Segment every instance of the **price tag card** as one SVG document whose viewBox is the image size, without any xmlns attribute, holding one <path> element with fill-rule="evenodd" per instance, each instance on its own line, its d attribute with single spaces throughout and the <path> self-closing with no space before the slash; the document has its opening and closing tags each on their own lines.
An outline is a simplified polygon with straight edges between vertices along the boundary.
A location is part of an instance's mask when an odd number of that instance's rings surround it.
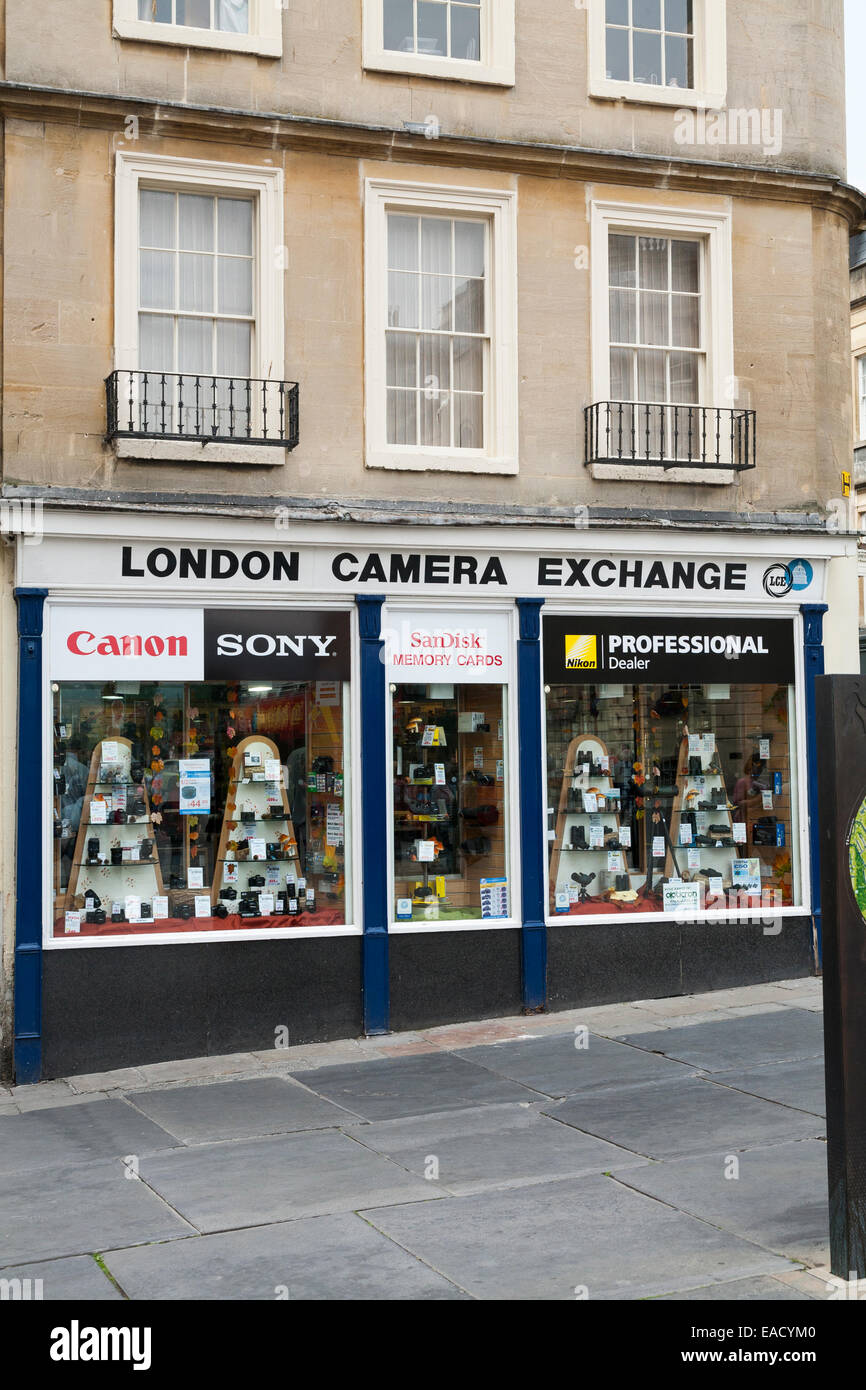
<svg viewBox="0 0 866 1390">
<path fill-rule="evenodd" d="M 691 845 L 693 840 L 692 826 L 687 822 L 682 822 L 679 828 L 679 841 L 681 845 L 686 846 Z"/>
<path fill-rule="evenodd" d="M 610 767 L 610 759 L 608 755 L 599 755 L 599 762 L 601 767 L 604 772 L 608 772 Z"/>
<path fill-rule="evenodd" d="M 266 780 L 271 781 L 281 782 L 281 765 L 278 759 L 265 758 L 264 773 Z"/>
<path fill-rule="evenodd" d="M 272 914 L 275 909 L 275 895 L 272 893 L 259 893 L 258 898 L 259 912 L 261 916 Z"/>
<path fill-rule="evenodd" d="M 423 727 L 424 729 L 421 741 L 421 746 L 426 747 L 433 746 L 436 730 L 436 726 L 431 725 Z"/>
<path fill-rule="evenodd" d="M 90 824 L 107 824 L 107 807 L 106 801 L 98 801 L 92 800 L 90 807 Z"/>
<path fill-rule="evenodd" d="M 747 835 L 747 828 L 745 822 L 734 822 L 732 829 L 734 843 L 746 843 Z"/>
<path fill-rule="evenodd" d="M 155 895 L 152 900 L 152 911 L 154 920 L 167 920 L 169 913 L 168 895 Z"/>
<path fill-rule="evenodd" d="M 119 764 L 120 760 L 120 745 L 114 741 L 103 741 L 102 745 L 101 758 L 102 763 L 112 766 Z"/>
<path fill-rule="evenodd" d="M 479 771 L 483 770 L 484 764 L 484 751 L 483 747 L 474 747 L 473 754 L 474 769 Z"/>
<path fill-rule="evenodd" d="M 500 743 L 503 738 L 503 723 L 502 719 L 499 719 L 497 725 L 497 738 Z"/>
<path fill-rule="evenodd" d="M 228 884 L 233 884 L 239 881 L 239 872 L 237 862 L 224 864 L 224 881 Z"/>
<path fill-rule="evenodd" d="M 440 786 L 446 785 L 445 765 L 437 762 L 434 766 L 434 779 L 435 785 Z"/>
<path fill-rule="evenodd" d="M 275 864 L 268 864 L 265 869 L 266 887 L 275 889 L 279 888 L 281 882 L 279 865 Z"/>
<path fill-rule="evenodd" d="M 711 877 L 708 882 L 708 892 L 711 897 L 721 897 L 724 893 L 723 881 L 721 877 Z"/>
<path fill-rule="evenodd" d="M 590 847 L 597 848 L 602 848 L 604 844 L 604 828 L 600 825 L 590 825 L 588 839 Z"/>
<path fill-rule="evenodd" d="M 598 811 L 598 798 L 596 793 L 583 792 L 583 803 L 585 812 L 594 813 Z"/>
<path fill-rule="evenodd" d="M 64 925 L 64 929 L 67 934 L 80 934 L 82 913 L 79 911 L 67 911 L 65 914 Z"/>
<path fill-rule="evenodd" d="M 688 753 L 690 757 L 701 755 L 701 739 L 700 735 L 692 735 L 690 734 L 688 738 Z"/>
<path fill-rule="evenodd" d="M 773 793 L 769 791 L 762 791 L 762 806 L 764 810 L 771 811 L 773 808 Z"/>
<path fill-rule="evenodd" d="M 620 851 L 608 851 L 607 860 L 608 858 L 608 872 L 617 873 L 622 871 L 624 867 L 622 863 L 622 856 Z"/>
<path fill-rule="evenodd" d="M 700 850 L 696 848 L 689 848 L 687 856 L 687 866 L 690 871 L 700 869 Z"/>
<path fill-rule="evenodd" d="M 706 834 L 709 824 L 709 812 L 696 812 L 696 825 L 698 834 Z"/>
<path fill-rule="evenodd" d="M 632 832 L 630 826 L 620 826 L 619 835 L 620 842 L 624 848 L 630 848 L 632 843 Z"/>
<path fill-rule="evenodd" d="M 137 922 L 141 920 L 141 899 L 136 896 L 132 896 L 126 895 L 124 902 L 124 908 L 126 917 L 129 922 Z"/>
<path fill-rule="evenodd" d="M 700 752 L 704 757 L 709 758 L 714 754 L 716 745 L 715 742 L 715 735 L 712 733 L 705 733 L 701 735 L 700 744 Z"/>
<path fill-rule="evenodd" d="M 417 861 L 421 863 L 428 862 L 433 862 L 435 858 L 435 846 L 433 840 L 418 840 L 416 844 Z"/>
<path fill-rule="evenodd" d="M 194 901 L 196 918 L 209 918 L 212 914 L 211 899 L 206 895 L 196 895 Z"/>
<path fill-rule="evenodd" d="M 781 772 L 775 772 L 773 775 L 773 788 L 774 794 L 780 796 L 782 793 L 782 776 Z"/>
<path fill-rule="evenodd" d="M 266 859 L 266 840 L 263 838 L 252 838 L 248 838 L 249 854 L 251 860 L 259 861 Z"/>
<path fill-rule="evenodd" d="M 770 739 L 766 738 L 759 739 L 759 758 L 764 761 L 768 760 L 770 757 Z"/>
<path fill-rule="evenodd" d="M 578 885 L 569 885 L 567 889 L 569 904 L 575 904 L 579 903 L 580 897 L 580 889 Z"/>
<path fill-rule="evenodd" d="M 665 841 L 663 836 L 654 836 L 652 842 L 652 854 L 653 858 L 659 858 L 663 859 L 665 856 Z"/>
<path fill-rule="evenodd" d="M 111 801 L 112 811 L 125 810 L 127 803 L 127 788 L 123 786 L 112 789 Z"/>
<path fill-rule="evenodd" d="M 495 775 L 497 783 L 504 781 L 504 760 L 498 759 L 496 762 L 496 770 Z"/>
<path fill-rule="evenodd" d="M 203 887 L 203 868 L 189 868 L 188 873 L 188 889 L 194 889 Z"/>
</svg>

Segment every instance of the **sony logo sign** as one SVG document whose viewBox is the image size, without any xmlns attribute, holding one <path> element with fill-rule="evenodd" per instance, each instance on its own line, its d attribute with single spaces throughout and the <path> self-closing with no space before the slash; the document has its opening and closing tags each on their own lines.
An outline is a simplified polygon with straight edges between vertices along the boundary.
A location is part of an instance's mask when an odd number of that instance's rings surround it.
<svg viewBox="0 0 866 1390">
<path fill-rule="evenodd" d="M 236 658 L 246 653 L 255 657 L 278 656 L 303 656 L 306 652 L 315 657 L 327 657 L 337 655 L 329 649 L 337 642 L 337 635 L 317 635 L 307 634 L 299 635 L 256 633 L 245 636 L 240 633 L 222 633 L 217 636 L 217 655 Z M 311 644 L 309 648 L 304 644 Z"/>
</svg>

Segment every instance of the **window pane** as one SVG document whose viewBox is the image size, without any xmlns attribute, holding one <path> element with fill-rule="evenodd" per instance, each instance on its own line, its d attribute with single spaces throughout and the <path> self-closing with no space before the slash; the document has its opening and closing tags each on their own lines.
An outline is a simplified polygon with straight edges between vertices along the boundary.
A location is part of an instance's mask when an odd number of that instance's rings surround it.
<svg viewBox="0 0 866 1390">
<path fill-rule="evenodd" d="M 467 449 L 479 449 L 484 447 L 483 432 L 483 396 L 477 395 L 455 394 L 452 398 L 454 417 L 455 447 Z"/>
<path fill-rule="evenodd" d="M 451 382 L 450 357 L 450 338 L 436 335 L 420 335 L 420 385 L 425 396 L 437 400 L 442 394 L 450 392 Z"/>
<path fill-rule="evenodd" d="M 633 343 L 637 341 L 636 326 L 636 295 L 635 291 L 610 290 L 610 334 L 612 343 Z"/>
<path fill-rule="evenodd" d="M 413 0 L 384 0 L 384 48 L 387 50 L 409 52 L 414 51 L 413 22 Z"/>
<path fill-rule="evenodd" d="M 185 194 L 181 194 L 178 199 L 179 225 L 179 247 L 184 250 L 210 252 L 214 250 L 214 206 L 215 200 L 211 197 Z"/>
<path fill-rule="evenodd" d="M 140 253 L 140 303 L 142 308 L 175 308 L 175 270 L 176 258 L 174 252 L 150 251 L 145 250 Z"/>
<path fill-rule="evenodd" d="M 617 401 L 630 401 L 635 399 L 634 374 L 634 353 L 627 349 L 612 348 L 610 355 L 611 399 Z"/>
<path fill-rule="evenodd" d="M 672 401 L 691 404 L 699 402 L 699 359 L 696 354 L 686 353 L 672 353 L 670 359 L 670 368 L 671 384 L 670 397 Z M 698 446 L 696 440 L 693 445 L 693 453 L 697 452 Z"/>
<path fill-rule="evenodd" d="M 391 214 L 388 218 L 388 262 L 389 268 L 400 270 L 414 271 L 418 270 L 418 252 L 419 218 L 402 216 Z"/>
<path fill-rule="evenodd" d="M 212 312 L 214 308 L 214 288 L 213 284 L 214 270 L 214 260 L 212 256 L 181 253 L 179 260 L 179 305 L 181 309 L 197 312 Z"/>
<path fill-rule="evenodd" d="M 632 236 L 611 235 L 609 239 L 609 278 L 611 286 L 632 287 L 636 286 L 636 238 Z"/>
<path fill-rule="evenodd" d="M 606 77 L 613 80 L 630 81 L 629 46 L 629 31 L 608 28 L 606 36 Z"/>
<path fill-rule="evenodd" d="M 455 283 L 455 328 L 458 332 L 481 333 L 485 332 L 484 313 L 484 281 L 477 279 L 458 279 Z"/>
<path fill-rule="evenodd" d="M 661 402 L 667 399 L 666 374 L 666 354 L 662 352 L 643 350 L 639 350 L 637 354 L 638 378 L 638 399 L 645 402 Z"/>
<path fill-rule="evenodd" d="M 174 194 L 143 189 L 140 194 L 140 246 L 170 248 L 175 246 L 176 199 Z"/>
<path fill-rule="evenodd" d="M 682 33 L 692 33 L 692 0 L 665 0 L 665 27 L 669 32 Z"/>
<path fill-rule="evenodd" d="M 455 268 L 458 275 L 475 276 L 482 277 L 485 272 L 485 224 L 481 222 L 455 221 Z"/>
<path fill-rule="evenodd" d="M 669 331 L 669 296 L 665 293 L 640 291 L 640 322 L 639 341 L 643 343 L 656 344 L 668 344 L 670 340 Z"/>
<path fill-rule="evenodd" d="M 171 317 L 142 314 L 140 318 L 139 331 L 139 369 L 145 371 L 173 372 L 174 368 L 174 321 Z"/>
<path fill-rule="evenodd" d="M 450 276 L 440 276 L 426 275 L 421 277 L 422 283 L 422 327 L 447 331 L 453 327 L 452 310 L 453 281 Z"/>
<path fill-rule="evenodd" d="M 635 32 L 633 42 L 634 66 L 633 81 L 656 85 L 661 85 L 661 35 L 642 32 Z"/>
<path fill-rule="evenodd" d="M 640 284 L 642 289 L 664 290 L 668 289 L 668 262 L 669 242 L 665 238 L 640 237 Z"/>
<path fill-rule="evenodd" d="M 249 0 L 215 0 L 216 12 L 216 27 L 223 31 L 238 33 L 249 33 Z"/>
<path fill-rule="evenodd" d="M 665 37 L 665 81 L 668 87 L 693 88 L 693 79 L 691 65 L 692 41 L 686 37 L 669 36 Z"/>
<path fill-rule="evenodd" d="M 419 54 L 443 56 L 447 55 L 447 6 L 443 3 L 429 3 L 425 0 L 417 0 L 417 50 Z"/>
<path fill-rule="evenodd" d="M 483 361 L 484 345 L 480 339 L 455 337 L 453 341 L 454 379 L 455 389 L 462 391 L 475 391 L 479 392 L 483 390 Z"/>
<path fill-rule="evenodd" d="M 430 398 L 423 390 L 420 394 L 421 416 L 421 431 L 420 444 L 429 447 L 449 447 L 451 443 L 451 421 L 452 399 L 450 392 L 440 392 Z"/>
<path fill-rule="evenodd" d="M 660 0 L 633 0 L 633 25 L 637 28 L 653 29 L 657 30 L 661 28 L 661 7 Z"/>
<path fill-rule="evenodd" d="M 451 5 L 451 56 L 455 58 L 476 61 L 480 59 L 480 7 L 473 6 Z"/>
<path fill-rule="evenodd" d="M 218 198 L 218 219 L 219 249 L 223 254 L 252 255 L 253 251 L 252 238 L 252 221 L 253 205 L 250 200 Z"/>
<path fill-rule="evenodd" d="M 218 257 L 218 312 L 228 314 L 251 315 L 253 311 L 252 296 L 252 260 L 233 257 Z"/>
<path fill-rule="evenodd" d="M 416 354 L 417 338 L 413 335 L 398 333 L 387 333 L 386 337 L 387 359 L 387 385 L 401 387 L 413 387 L 417 385 L 417 365 Z"/>
<path fill-rule="evenodd" d="M 413 391 L 405 391 L 389 389 L 387 393 L 387 441 L 391 444 L 415 446 L 417 442 L 417 394 Z"/>
<path fill-rule="evenodd" d="M 616 24 L 627 25 L 629 22 L 629 0 L 606 0 L 606 21 L 611 24 Z"/>
<path fill-rule="evenodd" d="M 177 23 L 192 27 L 211 28 L 211 0 L 176 0 Z"/>
<path fill-rule="evenodd" d="M 251 369 L 251 325 L 247 323 L 217 322 L 217 358 L 216 369 L 218 374 L 226 376 L 249 378 Z"/>
<path fill-rule="evenodd" d="M 172 0 L 139 0 L 138 15 L 141 20 L 164 23 L 172 23 Z"/>
<path fill-rule="evenodd" d="M 453 223 L 447 219 L 421 218 L 421 267 L 424 272 L 450 275 L 452 271 L 452 231 Z"/>
<path fill-rule="evenodd" d="M 210 375 L 214 372 L 213 353 L 213 324 L 212 320 L 180 318 L 178 322 L 178 370 L 183 373 L 204 374 Z"/>
<path fill-rule="evenodd" d="M 677 346 L 698 348 L 700 344 L 700 301 L 698 296 L 687 296 L 675 294 L 672 297 L 672 343 Z"/>
<path fill-rule="evenodd" d="M 686 241 L 674 240 L 671 244 L 672 274 L 672 289 L 679 291 L 697 292 L 699 288 L 699 243 Z"/>
<path fill-rule="evenodd" d="M 394 327 L 418 327 L 418 276 L 392 271 L 389 274 L 389 297 L 388 324 Z"/>
</svg>

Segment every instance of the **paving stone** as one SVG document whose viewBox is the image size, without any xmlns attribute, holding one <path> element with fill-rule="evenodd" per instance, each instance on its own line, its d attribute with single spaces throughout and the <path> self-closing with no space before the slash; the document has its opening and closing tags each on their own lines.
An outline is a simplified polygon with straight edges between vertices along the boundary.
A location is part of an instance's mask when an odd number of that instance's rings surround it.
<svg viewBox="0 0 866 1390">
<path fill-rule="evenodd" d="M 362 1206 L 440 1198 L 431 1184 L 418 1179 L 339 1132 L 323 1132 L 199 1146 L 142 1161 L 141 1176 L 200 1231 L 213 1231 L 287 1220 L 298 1217 L 356 1210 Z"/>
<path fill-rule="evenodd" d="M 256 1059 L 252 1053 L 239 1053 L 225 1056 L 193 1058 L 144 1065 L 138 1068 L 146 1083 L 158 1083 L 172 1081 L 185 1081 L 236 1074 L 247 1071 L 254 1072 L 259 1069 Z"/>
<path fill-rule="evenodd" d="M 126 1068 L 95 1074 L 83 1074 L 69 1078 L 69 1084 L 76 1093 L 83 1093 L 97 1091 L 126 1090 L 136 1088 L 145 1084 L 144 1074 L 136 1068 Z"/>
<path fill-rule="evenodd" d="M 662 1295 L 659 1301 L 812 1301 L 811 1296 L 775 1277 L 760 1276 L 754 1278 L 710 1285 L 686 1291 Z"/>
<path fill-rule="evenodd" d="M 658 1051 L 709 1072 L 724 1071 L 777 1061 L 790 1061 L 823 1054 L 823 1030 L 820 1018 L 808 1011 L 796 1009 L 780 1009 L 733 1018 L 719 1019 L 691 1026 L 680 1026 L 667 1030 L 662 1039 L 656 1034 L 630 1034 L 626 1040 L 636 1046 Z"/>
<path fill-rule="evenodd" d="M 10 1091 L 12 1099 L 19 1103 L 25 1103 L 34 1104 L 38 1103 L 57 1104 L 73 1095 L 69 1084 L 64 1080 L 60 1080 L 27 1085 L 13 1086 Z"/>
<path fill-rule="evenodd" d="M 537 1098 L 536 1094 L 514 1083 L 495 1076 L 488 1070 L 452 1053 L 433 1053 L 425 1055 L 373 1061 L 363 1067 L 346 1066 L 328 1067 L 306 1073 L 296 1073 L 296 1078 L 320 1094 L 369 1119 L 387 1119 L 510 1101 L 528 1101 Z"/>
<path fill-rule="evenodd" d="M 763 1275 L 790 1268 L 786 1260 L 632 1191 L 606 1177 L 592 1176 L 526 1187 L 516 1199 L 513 1191 L 488 1192 L 432 1204 L 405 1205 L 361 1212 L 372 1224 L 477 1298 L 507 1300 L 573 1300 L 577 1288 L 586 1287 L 590 1300 L 644 1298 L 719 1281 Z"/>
<path fill-rule="evenodd" d="M 692 1069 L 680 1063 L 599 1035 L 589 1034 L 586 1047 L 576 1047 L 577 1036 L 571 1033 L 536 1040 L 508 1042 L 488 1047 L 476 1047 L 462 1055 L 498 1074 L 519 1082 L 547 1096 L 563 1096 L 647 1081 L 679 1080 L 692 1074 Z"/>
<path fill-rule="evenodd" d="M 72 1165 L 92 1160 L 149 1153 L 176 1146 L 177 1140 L 120 1099 L 83 1100 L 74 1105 L 64 1105 L 0 1119 L 0 1174 Z"/>
<path fill-rule="evenodd" d="M 739 1177 L 726 1179 L 725 1154 L 719 1153 L 651 1165 L 622 1174 L 623 1183 L 775 1252 L 811 1264 L 826 1258 L 829 1238 L 826 1145 L 813 1139 L 751 1149 L 738 1155 Z"/>
<path fill-rule="evenodd" d="M 54 1168 L 5 1176 L 0 1187 L 0 1252 L 8 1266 L 152 1241 L 167 1240 L 190 1233 L 191 1227 L 142 1182 L 127 1178 L 123 1163 L 115 1161 L 94 1161 L 85 1166 Z"/>
<path fill-rule="evenodd" d="M 792 1062 L 773 1063 L 762 1067 L 713 1073 L 714 1079 L 726 1086 L 820 1116 L 825 1116 L 826 1095 L 823 1058 L 815 1057 Z"/>
<path fill-rule="evenodd" d="M 336 1126 L 356 1122 L 358 1117 L 286 1079 L 269 1076 L 194 1086 L 130 1093 L 128 1099 L 169 1133 L 185 1143 L 200 1143 L 212 1140 L 230 1140 L 252 1136 Z"/>
<path fill-rule="evenodd" d="M 447 1112 L 416 1118 L 375 1122 L 347 1131 L 361 1143 L 419 1176 L 427 1176 L 433 1158 L 437 1165 L 437 1185 L 456 1195 L 496 1188 L 511 1187 L 646 1163 L 645 1159 L 549 1119 L 531 1106 L 510 1104 Z"/>
<path fill-rule="evenodd" d="M 16 1279 L 30 1282 L 28 1296 L 25 1285 L 22 1291 L 26 1297 L 41 1301 L 123 1301 L 123 1296 L 90 1255 L 84 1255 L 0 1269 L 0 1282 Z"/>
<path fill-rule="evenodd" d="M 469 1297 L 439 1274 L 405 1252 L 358 1216 L 348 1214 L 313 1218 L 108 1253 L 104 1261 L 129 1298 L 149 1300 L 273 1300 L 285 1289 L 290 1301 L 461 1300 Z"/>
<path fill-rule="evenodd" d="M 660 1159 L 695 1153 L 723 1154 L 763 1144 L 776 1144 L 786 1139 L 811 1137 L 822 1134 L 823 1123 L 819 1118 L 716 1085 L 702 1078 L 686 1078 L 676 1083 L 646 1083 L 544 1104 L 541 1110 L 563 1122 L 645 1156 Z"/>
</svg>

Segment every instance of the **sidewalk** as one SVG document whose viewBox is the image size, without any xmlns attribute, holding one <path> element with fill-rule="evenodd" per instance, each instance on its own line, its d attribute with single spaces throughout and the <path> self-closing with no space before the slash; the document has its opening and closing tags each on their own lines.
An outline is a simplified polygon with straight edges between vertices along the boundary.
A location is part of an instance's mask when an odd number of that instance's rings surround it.
<svg viewBox="0 0 866 1390">
<path fill-rule="evenodd" d="M 161 1064 L 0 1091 L 0 1280 L 41 1280 L 44 1299 L 674 1299 L 804 1300 L 840 1296 L 829 1277 L 820 980 L 796 980 L 703 995 L 432 1029 L 424 1032 Z"/>
</svg>

